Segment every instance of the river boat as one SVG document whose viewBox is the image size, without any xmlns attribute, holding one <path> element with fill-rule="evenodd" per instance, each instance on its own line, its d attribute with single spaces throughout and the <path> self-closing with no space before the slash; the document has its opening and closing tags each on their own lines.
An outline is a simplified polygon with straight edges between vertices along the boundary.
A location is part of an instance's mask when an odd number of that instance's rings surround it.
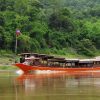
<svg viewBox="0 0 100 100">
<path fill-rule="evenodd" d="M 45 54 L 31 53 L 22 53 L 18 55 L 22 58 L 20 58 L 20 63 L 16 63 L 15 66 L 16 66 L 26 73 L 35 73 L 33 72 L 37 70 L 54 71 L 59 71 L 74 72 L 81 72 L 85 71 L 83 72 L 90 71 L 88 72 L 100 71 L 100 58 L 86 59 L 68 59 L 54 56 Z"/>
</svg>

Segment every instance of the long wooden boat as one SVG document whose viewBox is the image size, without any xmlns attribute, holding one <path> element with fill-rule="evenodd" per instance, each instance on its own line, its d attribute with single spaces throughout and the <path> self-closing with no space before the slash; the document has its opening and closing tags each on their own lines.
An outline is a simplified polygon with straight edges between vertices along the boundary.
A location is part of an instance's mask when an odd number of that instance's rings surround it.
<svg viewBox="0 0 100 100">
<path fill-rule="evenodd" d="M 57 57 L 49 55 L 44 54 L 30 53 L 24 53 L 20 54 L 21 58 L 20 59 L 20 63 L 16 63 L 15 66 L 19 67 L 20 69 L 24 71 L 24 73 L 32 73 L 36 70 L 43 70 L 58 71 L 62 71 L 75 72 L 79 72 L 83 71 L 81 72 L 86 71 L 84 72 L 89 71 L 100 71 L 100 61 L 99 57 L 98 59 L 94 58 L 96 59 L 80 59 L 82 60 L 76 59 L 67 59 L 59 57 Z"/>
</svg>

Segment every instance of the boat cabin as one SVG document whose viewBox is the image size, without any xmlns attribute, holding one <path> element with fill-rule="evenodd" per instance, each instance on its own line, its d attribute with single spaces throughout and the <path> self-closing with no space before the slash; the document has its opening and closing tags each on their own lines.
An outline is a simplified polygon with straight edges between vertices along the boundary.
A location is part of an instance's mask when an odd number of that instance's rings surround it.
<svg viewBox="0 0 100 100">
<path fill-rule="evenodd" d="M 71 67 L 78 67 L 79 66 L 78 62 L 79 64 L 79 59 L 66 59 L 66 66 Z"/>
<path fill-rule="evenodd" d="M 18 54 L 18 56 L 25 57 L 30 57 L 32 53 L 20 53 L 22 54 Z"/>
<path fill-rule="evenodd" d="M 62 66 L 63 68 L 66 62 L 65 58 L 61 58 L 55 57 L 51 59 L 48 59 L 47 62 L 47 66 L 51 66 L 60 67 Z"/>
<path fill-rule="evenodd" d="M 82 67 L 93 67 L 94 61 L 90 59 L 81 59 L 83 60 L 79 60 L 79 66 Z"/>
<path fill-rule="evenodd" d="M 94 65 L 96 66 L 100 66 L 100 58 L 96 59 L 94 59 Z"/>
<path fill-rule="evenodd" d="M 100 59 L 80 59 L 82 60 L 76 59 L 67 59 L 59 57 L 57 57 L 45 54 L 31 53 L 20 53 L 22 54 L 18 54 L 22 57 L 20 59 L 20 63 L 27 62 L 28 62 L 29 65 L 34 66 L 35 65 L 36 66 L 55 67 L 71 68 L 75 68 L 82 67 L 82 68 L 87 67 L 93 67 L 93 65 L 100 66 Z"/>
</svg>

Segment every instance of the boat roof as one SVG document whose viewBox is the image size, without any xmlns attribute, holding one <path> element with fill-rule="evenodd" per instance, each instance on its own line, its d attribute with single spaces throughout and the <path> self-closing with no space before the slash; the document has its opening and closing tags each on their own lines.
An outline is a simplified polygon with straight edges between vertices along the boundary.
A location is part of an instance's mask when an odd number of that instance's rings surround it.
<svg viewBox="0 0 100 100">
<path fill-rule="evenodd" d="M 17 55 L 20 55 L 18 56 L 29 55 L 40 56 L 45 56 L 47 54 L 43 54 L 35 53 L 22 53 Z"/>
<path fill-rule="evenodd" d="M 27 57 L 29 58 L 25 58 L 25 60 L 39 60 L 41 58 L 35 58 Z"/>
<path fill-rule="evenodd" d="M 41 58 L 46 60 L 50 59 L 53 59 L 54 57 L 55 56 L 47 55 Z"/>
<path fill-rule="evenodd" d="M 68 63 L 73 62 L 79 62 L 79 59 L 66 59 L 66 62 L 70 62 Z"/>
<path fill-rule="evenodd" d="M 17 54 L 20 56 L 32 54 L 33 53 L 20 53 L 22 54 Z"/>
<path fill-rule="evenodd" d="M 54 57 L 54 59 L 59 60 L 65 60 L 65 58 L 59 57 Z"/>
<path fill-rule="evenodd" d="M 96 56 L 98 57 L 95 57 L 95 59 L 100 59 L 100 56 Z"/>
<path fill-rule="evenodd" d="M 95 61 L 92 59 L 83 59 L 79 60 L 80 65 L 82 62 L 82 64 L 85 63 L 83 64 L 93 63 Z"/>
<path fill-rule="evenodd" d="M 100 62 L 100 59 L 94 59 L 94 62 Z"/>
</svg>

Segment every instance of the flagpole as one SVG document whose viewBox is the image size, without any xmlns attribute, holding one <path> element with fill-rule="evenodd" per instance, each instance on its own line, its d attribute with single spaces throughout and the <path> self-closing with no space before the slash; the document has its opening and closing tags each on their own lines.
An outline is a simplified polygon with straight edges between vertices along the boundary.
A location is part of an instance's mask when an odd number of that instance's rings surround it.
<svg viewBox="0 0 100 100">
<path fill-rule="evenodd" d="M 18 42 L 17 38 L 19 34 L 20 36 L 20 30 L 17 29 L 16 31 L 15 40 L 15 64 L 17 61 L 17 57 L 16 59 L 17 56 L 17 52 Z"/>
<path fill-rule="evenodd" d="M 17 52 L 18 42 L 17 38 L 20 34 L 21 33 L 19 29 L 16 30 L 16 34 L 15 45 L 15 55 L 17 55 Z"/>
<path fill-rule="evenodd" d="M 17 57 L 16 59 L 17 55 L 17 34 L 15 37 L 15 58 L 14 56 L 15 60 L 15 63 L 17 63 Z"/>
<path fill-rule="evenodd" d="M 15 47 L 15 55 L 17 55 L 17 36 L 16 34 L 16 38 Z"/>
</svg>

